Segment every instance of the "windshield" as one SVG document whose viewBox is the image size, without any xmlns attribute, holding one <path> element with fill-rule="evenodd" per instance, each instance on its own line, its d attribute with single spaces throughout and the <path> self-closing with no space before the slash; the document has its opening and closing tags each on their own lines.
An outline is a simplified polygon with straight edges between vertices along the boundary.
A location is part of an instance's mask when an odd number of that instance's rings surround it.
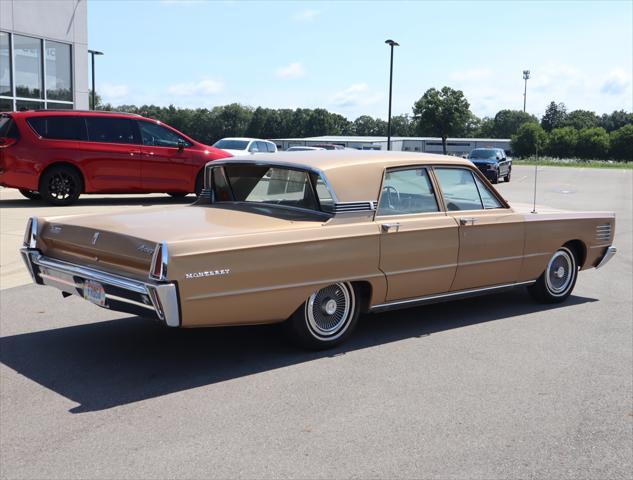
<svg viewBox="0 0 633 480">
<path fill-rule="evenodd" d="M 213 146 L 217 148 L 223 149 L 242 150 L 246 150 L 249 142 L 250 141 L 240 140 L 223 139 L 216 142 Z"/>
<path fill-rule="evenodd" d="M 476 149 L 472 151 L 469 156 L 469 159 L 496 159 L 498 151 L 494 149 Z"/>
<path fill-rule="evenodd" d="M 313 186 L 313 180 L 307 171 L 285 168 L 254 165 L 227 165 L 225 166 L 212 168 L 212 179 L 213 203 L 229 201 L 279 205 L 320 211 L 318 200 L 315 193 L 315 187 L 319 194 L 322 204 L 332 203 L 329 193 L 322 193 L 317 182 Z"/>
</svg>

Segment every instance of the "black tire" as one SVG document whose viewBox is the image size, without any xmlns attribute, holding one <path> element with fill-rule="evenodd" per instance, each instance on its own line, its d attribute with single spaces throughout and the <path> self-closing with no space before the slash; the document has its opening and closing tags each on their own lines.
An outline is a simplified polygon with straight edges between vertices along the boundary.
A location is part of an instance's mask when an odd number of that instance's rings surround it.
<svg viewBox="0 0 633 480">
<path fill-rule="evenodd" d="M 203 170 L 198 173 L 198 174 L 196 178 L 195 187 L 195 193 L 196 197 L 200 197 L 201 194 L 204 187 L 204 179 L 203 174 L 204 170 Z"/>
<path fill-rule="evenodd" d="M 41 199 L 41 195 L 37 192 L 25 189 L 19 189 L 19 191 L 22 195 L 28 199 L 33 200 L 39 200 Z"/>
<path fill-rule="evenodd" d="M 174 198 L 183 198 L 187 196 L 188 194 L 189 193 L 181 192 L 169 192 L 168 195 Z"/>
<path fill-rule="evenodd" d="M 534 284 L 528 287 L 528 291 L 535 300 L 542 303 L 560 303 L 566 300 L 572 292 L 576 282 L 578 274 L 578 267 L 577 260 L 573 252 L 568 247 L 561 247 L 554 253 L 542 275 L 537 280 Z"/>
<path fill-rule="evenodd" d="M 491 179 L 491 183 L 494 184 L 498 184 L 499 178 L 498 173 Z"/>
<path fill-rule="evenodd" d="M 50 204 L 61 206 L 69 205 L 75 202 L 79 197 L 83 189 L 83 180 L 80 174 L 74 168 L 63 165 L 50 167 L 41 175 L 39 191 L 43 200 Z"/>
<path fill-rule="evenodd" d="M 287 334 L 293 342 L 303 347 L 315 350 L 320 350 L 332 348 L 344 342 L 352 333 L 358 321 L 361 302 L 356 288 L 347 282 L 340 282 L 328 286 L 313 293 L 304 303 L 284 324 L 285 329 Z"/>
<path fill-rule="evenodd" d="M 511 179 L 511 169 L 509 169 L 507 175 L 505 177 L 505 182 L 509 183 Z"/>
</svg>

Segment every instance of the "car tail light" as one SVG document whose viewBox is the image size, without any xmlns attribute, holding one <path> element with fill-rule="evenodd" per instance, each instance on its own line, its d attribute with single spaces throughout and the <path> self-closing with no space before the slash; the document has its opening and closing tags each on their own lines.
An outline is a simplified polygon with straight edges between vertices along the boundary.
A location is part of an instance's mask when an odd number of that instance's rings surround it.
<svg viewBox="0 0 633 480">
<path fill-rule="evenodd" d="M 30 217 L 27 223 L 26 229 L 24 234 L 23 243 L 24 246 L 30 248 L 35 248 L 36 246 L 38 226 L 37 217 Z"/>
<path fill-rule="evenodd" d="M 167 245 L 165 242 L 161 242 L 156 246 L 151 263 L 149 277 L 155 280 L 163 281 L 167 280 L 168 252 Z"/>
</svg>

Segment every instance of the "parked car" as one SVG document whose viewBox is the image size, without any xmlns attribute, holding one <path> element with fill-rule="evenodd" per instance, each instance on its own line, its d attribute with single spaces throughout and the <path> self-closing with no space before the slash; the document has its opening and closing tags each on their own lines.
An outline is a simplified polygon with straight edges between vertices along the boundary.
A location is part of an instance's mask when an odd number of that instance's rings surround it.
<svg viewBox="0 0 633 480">
<path fill-rule="evenodd" d="M 477 148 L 472 150 L 468 156 L 468 159 L 473 162 L 482 173 L 494 184 L 498 183 L 499 179 L 503 178 L 506 182 L 510 182 L 512 166 L 512 161 L 508 159 L 504 150 L 500 148 Z"/>
<path fill-rule="evenodd" d="M 277 147 L 275 143 L 270 141 L 252 138 L 234 137 L 236 138 L 224 138 L 218 141 L 214 145 L 214 147 L 224 150 L 234 156 L 242 155 L 266 153 L 273 153 L 277 152 Z"/>
<path fill-rule="evenodd" d="M 24 196 L 31 199 L 41 198 L 48 203 L 56 205 L 68 205 L 76 201 L 81 193 L 166 193 L 178 197 L 194 192 L 199 194 L 203 184 L 203 168 L 208 161 L 231 156 L 221 150 L 202 144 L 163 123 L 133 114 L 102 112 L 36 110 L 0 114 L 0 185 L 19 189 Z"/>
<path fill-rule="evenodd" d="M 342 145 L 334 144 L 329 144 L 326 143 L 322 144 L 316 144 L 312 146 L 317 147 L 327 150 L 343 150 L 346 148 Z"/>
<path fill-rule="evenodd" d="M 527 286 L 536 300 L 550 304 L 564 301 L 573 290 L 579 270 L 602 267 L 614 255 L 615 214 L 608 212 L 569 212 L 549 210 L 537 213 L 509 206 L 471 162 L 444 156 L 397 152 L 361 152 L 341 151 L 288 156 L 269 154 L 249 159 L 226 159 L 208 163 L 205 174 L 205 190 L 195 205 L 169 207 L 158 211 L 139 210 L 106 215 L 54 218 L 32 218 L 27 225 L 22 253 L 34 281 L 76 295 L 107 309 L 150 317 L 174 328 L 274 323 L 281 322 L 292 337 L 310 348 L 327 348 L 342 342 L 351 334 L 360 313 L 382 311 Z"/>
<path fill-rule="evenodd" d="M 292 151 L 313 151 L 324 150 L 326 149 L 320 147 L 306 146 L 292 146 L 285 150 L 289 152 Z"/>
</svg>

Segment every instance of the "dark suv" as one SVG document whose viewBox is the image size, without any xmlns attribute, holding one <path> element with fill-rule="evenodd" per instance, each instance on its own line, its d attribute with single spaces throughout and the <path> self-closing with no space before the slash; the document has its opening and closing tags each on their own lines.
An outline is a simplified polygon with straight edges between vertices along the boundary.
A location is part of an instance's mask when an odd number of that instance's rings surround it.
<svg viewBox="0 0 633 480">
<path fill-rule="evenodd" d="M 0 185 L 19 189 L 24 196 L 31 199 L 40 198 L 51 204 L 66 205 L 73 203 L 83 193 L 167 193 L 173 196 L 184 196 L 191 192 L 200 193 L 203 186 L 202 171 L 208 161 L 232 156 L 222 150 L 202 144 L 158 121 L 131 114 L 108 112 L 61 111 L 43 110 L 5 113 L 0 115 Z"/>
<path fill-rule="evenodd" d="M 496 184 L 502 177 L 508 183 L 511 177 L 512 161 L 508 159 L 504 150 L 500 148 L 476 148 L 469 153 L 468 158 L 492 183 Z"/>
</svg>

